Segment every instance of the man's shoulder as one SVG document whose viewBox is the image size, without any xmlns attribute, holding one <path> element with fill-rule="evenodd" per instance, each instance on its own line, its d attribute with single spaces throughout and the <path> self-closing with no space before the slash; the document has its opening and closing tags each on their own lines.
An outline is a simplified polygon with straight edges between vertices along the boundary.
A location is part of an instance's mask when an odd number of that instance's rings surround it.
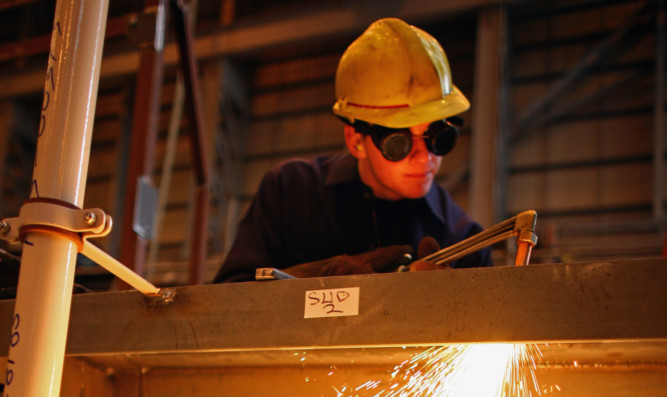
<svg viewBox="0 0 667 397">
<path fill-rule="evenodd" d="M 474 223 L 474 221 L 466 211 L 454 200 L 446 189 L 435 182 L 433 186 L 426 197 L 426 200 L 434 214 L 440 219 L 451 226 L 470 223 Z"/>
<path fill-rule="evenodd" d="M 267 178 L 277 178 L 285 181 L 300 180 L 320 180 L 324 181 L 333 173 L 337 173 L 341 165 L 346 162 L 346 154 L 331 154 L 307 158 L 291 158 L 280 163 L 271 168 L 267 174 Z"/>
</svg>

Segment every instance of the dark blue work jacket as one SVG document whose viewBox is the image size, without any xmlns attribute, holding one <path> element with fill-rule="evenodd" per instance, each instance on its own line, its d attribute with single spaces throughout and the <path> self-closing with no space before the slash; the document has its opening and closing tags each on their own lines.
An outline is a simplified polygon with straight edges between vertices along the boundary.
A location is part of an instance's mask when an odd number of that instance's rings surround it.
<svg viewBox="0 0 667 397">
<path fill-rule="evenodd" d="M 424 198 L 389 201 L 374 198 L 371 189 L 360 181 L 356 159 L 349 154 L 337 154 L 305 160 L 290 160 L 271 169 L 264 177 L 249 208 L 239 225 L 236 239 L 213 282 L 253 280 L 256 268 L 263 267 L 286 268 L 291 266 L 344 254 L 352 255 L 389 245 L 411 245 L 416 253 L 421 238 L 432 235 L 444 248 L 482 231 L 481 226 L 473 221 L 451 198 L 443 188 L 435 183 Z M 452 263 L 452 267 L 475 267 L 492 265 L 488 247 Z"/>
</svg>

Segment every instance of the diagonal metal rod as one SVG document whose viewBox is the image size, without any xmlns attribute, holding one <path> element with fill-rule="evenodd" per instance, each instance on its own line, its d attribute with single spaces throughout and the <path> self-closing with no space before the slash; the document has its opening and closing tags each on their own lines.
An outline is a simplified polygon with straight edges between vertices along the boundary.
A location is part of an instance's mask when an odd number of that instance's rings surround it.
<svg viewBox="0 0 667 397">
<path fill-rule="evenodd" d="M 190 261 L 189 284 L 203 284 L 203 275 L 207 244 L 207 229 L 210 197 L 209 182 L 209 169 L 208 153 L 206 149 L 205 135 L 200 100 L 200 88 L 196 58 L 194 51 L 194 41 L 189 12 L 183 0 L 171 0 L 170 4 L 174 19 L 174 23 L 178 41 L 183 80 L 187 94 L 186 99 L 190 123 L 192 130 L 190 137 L 191 156 L 196 179 L 196 190 L 195 215 L 192 227 L 192 239 L 190 247 Z"/>
<path fill-rule="evenodd" d="M 163 296 L 163 291 L 134 272 L 94 245 L 86 241 L 83 246 L 81 253 L 102 267 L 103 267 L 128 284 L 147 296 L 159 297 Z"/>
<path fill-rule="evenodd" d="M 511 141 L 515 142 L 527 136 L 534 127 L 535 119 L 547 108 L 551 105 L 568 89 L 590 70 L 594 65 L 598 63 L 619 43 L 624 39 L 636 28 L 647 24 L 653 17 L 653 7 L 649 4 L 644 7 L 632 18 L 628 22 L 583 56 L 580 61 L 571 68 L 562 78 L 555 82 L 547 92 L 536 100 L 530 105 L 520 111 L 518 117 L 517 130 L 510 138 Z"/>
<path fill-rule="evenodd" d="M 577 110 L 581 109 L 625 88 L 647 77 L 647 70 L 643 70 L 633 75 L 627 76 L 608 86 L 589 95 L 577 98 L 560 107 L 552 109 L 535 118 L 531 127 L 531 131 L 541 128 L 569 115 L 571 115 Z"/>
</svg>

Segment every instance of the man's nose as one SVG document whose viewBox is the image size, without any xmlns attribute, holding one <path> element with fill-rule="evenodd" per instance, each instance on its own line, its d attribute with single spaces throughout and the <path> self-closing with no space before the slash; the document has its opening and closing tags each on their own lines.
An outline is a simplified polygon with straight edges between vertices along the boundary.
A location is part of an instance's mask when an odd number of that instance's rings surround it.
<svg viewBox="0 0 667 397">
<path fill-rule="evenodd" d="M 410 155 L 410 160 L 415 161 L 422 163 L 428 162 L 430 153 L 428 150 L 423 136 L 416 136 L 412 135 L 412 149 Z"/>
</svg>

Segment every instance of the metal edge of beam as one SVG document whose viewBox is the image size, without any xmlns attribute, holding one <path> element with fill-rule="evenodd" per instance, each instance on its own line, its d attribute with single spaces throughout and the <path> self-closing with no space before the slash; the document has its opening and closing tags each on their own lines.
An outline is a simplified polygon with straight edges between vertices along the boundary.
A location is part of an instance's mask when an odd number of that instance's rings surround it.
<svg viewBox="0 0 667 397">
<path fill-rule="evenodd" d="M 464 269 L 445 271 L 383 274 L 177 287 L 175 301 L 167 305 L 152 302 L 136 291 L 95 293 L 74 295 L 67 345 L 67 355 L 136 354 L 277 350 L 307 348 L 422 346 L 456 343 L 511 342 L 667 342 L 667 317 L 663 314 L 667 303 L 667 258 L 650 260 L 640 260 Z M 304 318 L 307 291 L 348 288 L 359 287 L 359 315 L 327 318 Z M 1 301 L 0 306 L 0 337 L 8 342 L 14 301 Z M 7 355 L 7 344 L 3 344 L 0 356 Z"/>
<path fill-rule="evenodd" d="M 366 13 L 363 8 L 352 5 L 347 7 L 335 7 L 328 10 L 260 24 L 224 30 L 196 38 L 194 47 L 197 58 L 202 59 L 220 56 L 226 56 L 278 46 L 294 41 L 309 40 L 325 37 L 333 37 L 356 32 L 361 33 L 378 13 Z M 495 4 L 519 3 L 526 0 L 463 0 L 446 2 L 434 0 L 403 1 L 399 7 L 394 7 L 394 16 L 408 20 L 432 20 L 436 18 Z M 0 80 L 0 99 L 38 92 L 44 88 L 44 71 L 33 71 L 3 76 Z M 115 77 L 135 73 L 139 66 L 139 50 L 105 57 L 102 61 L 101 78 Z M 164 52 L 164 62 L 166 67 L 175 65 L 178 61 L 178 51 L 176 43 L 165 46 Z"/>
</svg>

